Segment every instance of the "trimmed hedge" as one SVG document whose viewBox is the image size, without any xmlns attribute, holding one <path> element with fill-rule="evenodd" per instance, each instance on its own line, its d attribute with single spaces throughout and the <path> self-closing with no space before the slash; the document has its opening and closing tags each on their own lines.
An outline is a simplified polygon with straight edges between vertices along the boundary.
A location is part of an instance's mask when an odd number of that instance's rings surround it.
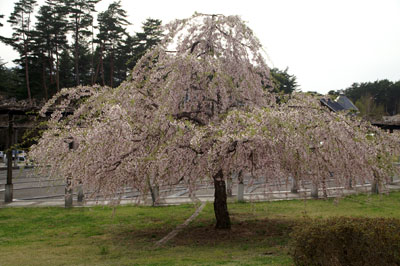
<svg viewBox="0 0 400 266">
<path fill-rule="evenodd" d="M 309 266 L 316 265 L 331 266 L 374 265 L 400 265 L 400 219 L 378 218 L 352 218 L 340 217 L 338 218 L 308 220 L 300 225 L 296 226 L 292 234 L 291 252 L 296 265 L 305 265 Z"/>
</svg>

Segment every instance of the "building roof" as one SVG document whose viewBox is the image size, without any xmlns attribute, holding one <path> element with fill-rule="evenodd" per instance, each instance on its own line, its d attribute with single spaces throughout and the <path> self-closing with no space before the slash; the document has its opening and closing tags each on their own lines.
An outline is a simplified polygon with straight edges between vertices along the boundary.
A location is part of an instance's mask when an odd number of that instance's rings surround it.
<svg viewBox="0 0 400 266">
<path fill-rule="evenodd" d="M 333 102 L 330 98 L 326 99 L 324 98 L 320 99 L 321 104 L 327 107 L 332 111 L 336 112 L 341 111 L 354 111 L 358 112 L 359 111 L 357 107 L 351 102 L 352 101 L 342 94 L 341 93 Z"/>
<path fill-rule="evenodd" d="M 320 99 L 321 104 L 328 107 L 331 111 L 332 111 L 336 112 L 341 111 L 346 109 L 340 104 L 336 102 L 331 100 L 332 99 L 327 99 L 321 98 L 323 99 Z"/>
<path fill-rule="evenodd" d="M 352 110 L 359 111 L 357 107 L 353 104 L 351 100 L 346 97 L 345 95 L 341 94 L 335 99 L 335 102 L 339 103 L 345 110 Z"/>
</svg>

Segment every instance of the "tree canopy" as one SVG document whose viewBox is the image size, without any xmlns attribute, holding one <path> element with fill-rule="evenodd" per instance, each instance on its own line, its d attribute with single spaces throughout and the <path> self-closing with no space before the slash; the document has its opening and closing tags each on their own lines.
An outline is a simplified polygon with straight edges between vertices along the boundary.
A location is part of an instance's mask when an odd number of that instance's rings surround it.
<svg viewBox="0 0 400 266">
<path fill-rule="evenodd" d="M 289 94 L 295 91 L 295 90 L 298 85 L 295 76 L 288 73 L 288 68 L 282 71 L 277 68 L 273 68 L 272 70 L 271 68 L 271 74 L 274 90 L 276 92 L 281 92 L 287 94 Z"/>
<path fill-rule="evenodd" d="M 326 179 L 333 175 L 337 184 L 348 185 L 350 179 L 359 184 L 372 181 L 383 182 L 395 171 L 392 164 L 393 156 L 399 154 L 399 148 L 395 141 L 395 136 L 381 131 L 367 123 L 339 114 L 333 114 L 321 107 L 315 98 L 299 93 L 284 97 L 277 104 L 275 94 L 268 89 L 271 85 L 270 71 L 264 60 L 260 43 L 244 22 L 237 16 L 205 15 L 197 13 L 188 19 L 174 21 L 164 27 L 165 38 L 138 61 L 129 79 L 115 89 L 104 87 L 79 87 L 61 91 L 47 103 L 42 112 L 58 104 L 58 112 L 53 113 L 48 129 L 36 145 L 32 147 L 30 155 L 42 169 L 83 184 L 88 191 L 108 197 L 115 197 L 126 186 L 136 188 L 144 194 L 156 186 L 177 184 L 182 181 L 193 191 L 197 181 L 207 179 L 214 181 L 215 193 L 214 207 L 218 228 L 231 228 L 226 201 L 225 178 L 235 172 L 251 173 L 254 177 L 262 175 L 273 183 L 293 177 L 302 187 L 303 181 L 310 181 L 319 186 L 324 186 Z M 77 109 L 69 116 L 63 115 L 64 109 L 73 105 Z M 80 144 L 76 150 L 70 150 L 68 144 L 72 141 Z"/>
</svg>

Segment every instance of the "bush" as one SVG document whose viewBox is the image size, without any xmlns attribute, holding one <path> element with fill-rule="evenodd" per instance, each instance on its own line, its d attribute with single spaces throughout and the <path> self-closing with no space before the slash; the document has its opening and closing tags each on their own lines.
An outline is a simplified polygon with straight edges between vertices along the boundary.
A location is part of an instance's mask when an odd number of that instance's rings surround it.
<svg viewBox="0 0 400 266">
<path fill-rule="evenodd" d="M 337 266 L 342 265 L 400 265 L 400 220 L 396 219 L 380 218 L 349 218 L 342 217 L 338 218 L 332 218 L 325 220 L 308 220 L 295 228 L 292 234 L 291 252 L 296 265 L 333 265 Z"/>
</svg>

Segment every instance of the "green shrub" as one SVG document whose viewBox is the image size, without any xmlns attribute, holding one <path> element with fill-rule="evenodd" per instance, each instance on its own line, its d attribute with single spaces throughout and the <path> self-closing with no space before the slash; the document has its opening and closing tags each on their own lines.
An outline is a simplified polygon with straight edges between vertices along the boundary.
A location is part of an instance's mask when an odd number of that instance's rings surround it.
<svg viewBox="0 0 400 266">
<path fill-rule="evenodd" d="M 308 220 L 300 225 L 296 226 L 292 234 L 291 252 L 296 265 L 321 265 L 326 266 L 333 265 L 337 266 L 341 265 L 345 266 L 358 265 L 400 265 L 400 219 L 376 218 L 350 218 L 340 217 L 323 220 Z"/>
</svg>

